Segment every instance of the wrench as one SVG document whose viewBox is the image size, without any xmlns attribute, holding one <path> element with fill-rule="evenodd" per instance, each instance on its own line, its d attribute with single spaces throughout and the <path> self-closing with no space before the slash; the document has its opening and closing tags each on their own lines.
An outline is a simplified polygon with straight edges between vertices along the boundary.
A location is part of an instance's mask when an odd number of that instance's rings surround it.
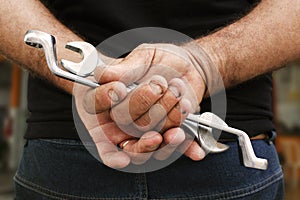
<svg viewBox="0 0 300 200">
<path fill-rule="evenodd" d="M 55 41 L 54 36 L 48 34 L 40 31 L 32 30 L 28 30 L 25 35 L 24 42 L 28 45 L 38 48 L 43 48 L 45 53 L 47 63 L 49 68 L 52 73 L 63 78 L 69 79 L 93 88 L 100 86 L 99 84 L 83 77 L 86 77 L 92 75 L 95 68 L 101 63 L 101 59 L 99 59 L 96 48 L 90 44 L 85 42 L 73 42 L 67 43 L 66 48 L 79 53 L 83 56 L 83 60 L 79 63 L 75 63 L 62 59 L 61 62 L 62 66 L 70 72 L 62 70 L 58 65 L 56 54 Z M 184 122 L 181 127 L 196 136 L 198 142 L 207 154 L 210 153 L 219 153 L 227 150 L 229 146 L 218 142 L 212 133 L 212 128 L 213 128 L 237 135 L 238 137 L 239 144 L 242 150 L 244 164 L 246 167 L 267 170 L 268 160 L 256 157 L 249 138 L 247 134 L 240 130 L 229 127 L 222 119 L 212 113 L 204 113 L 200 115 L 189 114 Z M 128 87 L 128 91 L 134 89 L 137 85 L 133 84 Z"/>
<path fill-rule="evenodd" d="M 72 73 L 62 70 L 58 65 L 56 51 L 56 42 L 55 37 L 49 34 L 40 31 L 32 30 L 28 30 L 25 35 L 24 40 L 24 41 L 27 45 L 32 46 L 36 48 L 43 48 L 45 53 L 46 60 L 49 68 L 52 73 L 60 77 L 70 80 L 78 82 L 91 87 L 97 87 L 100 85 L 90 80 Z"/>
</svg>

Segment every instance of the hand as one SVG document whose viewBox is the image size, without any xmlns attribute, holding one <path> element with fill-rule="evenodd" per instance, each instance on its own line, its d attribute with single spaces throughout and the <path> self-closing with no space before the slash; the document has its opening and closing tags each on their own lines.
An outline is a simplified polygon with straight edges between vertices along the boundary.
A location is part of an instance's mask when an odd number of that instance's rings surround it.
<svg viewBox="0 0 300 200">
<path fill-rule="evenodd" d="M 162 145 L 172 144 L 172 148 L 162 148 L 164 149 L 161 155 L 162 158 L 168 157 L 176 147 L 177 145 L 182 143 L 185 137 L 185 136 L 182 130 L 178 128 L 169 129 L 164 135 L 164 142 L 160 133 L 153 131 L 149 131 L 142 135 L 140 139 L 134 137 L 129 135 L 119 128 L 115 122 L 111 118 L 108 109 L 123 99 L 126 95 L 126 90 L 124 85 L 119 82 L 113 82 L 102 85 L 93 91 L 84 86 L 76 84 L 73 93 L 74 94 L 77 111 L 81 119 L 93 140 L 94 141 L 100 157 L 104 164 L 112 168 L 122 168 L 127 166 L 131 162 L 134 164 L 141 164 L 147 161 L 152 155 L 154 150 L 155 150 Z M 94 94 L 101 94 L 100 96 L 96 96 L 97 100 L 101 102 L 101 109 L 105 109 L 107 110 L 96 115 L 88 113 L 83 106 L 88 105 L 94 101 Z M 117 148 L 119 146 L 124 147 L 123 151 Z M 114 99 L 117 95 L 118 100 Z"/>
<path fill-rule="evenodd" d="M 212 67 L 205 53 L 200 51 L 200 47 L 198 49 L 192 45 L 187 45 L 183 47 L 170 44 L 142 44 L 135 49 L 124 59 L 117 63 L 113 63 L 106 67 L 98 67 L 95 72 L 95 77 L 100 84 L 115 81 L 120 81 L 126 84 L 137 83 L 141 83 L 155 75 L 159 75 L 165 78 L 168 83 L 175 78 L 181 79 L 185 85 L 185 95 L 192 104 L 194 110 L 196 110 L 203 97 L 204 93 L 206 90 L 206 81 L 210 76 L 208 68 Z M 197 52 L 196 55 L 192 54 L 192 52 Z M 196 57 L 200 57 L 198 60 Z"/>
<path fill-rule="evenodd" d="M 160 44 L 156 45 L 143 45 L 134 50 L 129 56 L 119 63 L 105 68 L 98 68 L 95 73 L 96 77 L 100 83 L 105 83 L 110 81 L 119 80 L 125 83 L 129 84 L 133 82 L 140 83 L 148 79 L 156 74 L 162 75 L 169 83 L 169 90 L 157 92 L 160 96 L 156 98 L 145 93 L 137 93 L 136 90 L 132 93 L 122 102 L 111 110 L 111 117 L 121 126 L 127 126 L 133 123 L 138 130 L 143 131 L 150 130 L 154 128 L 162 133 L 169 128 L 179 126 L 189 112 L 194 112 L 202 98 L 205 90 L 204 73 L 200 73 L 198 69 L 193 65 L 195 61 L 189 51 L 177 46 L 168 44 Z M 193 149 L 197 148 L 197 152 L 201 151 L 194 142 L 190 151 L 187 151 L 188 156 L 197 160 L 202 158 L 196 158 L 192 155 Z M 101 112 L 102 110 L 96 107 L 96 112 Z M 176 115 L 171 115 L 175 110 Z M 178 105 L 184 108 L 178 109 Z M 161 86 L 157 85 L 158 91 Z M 189 109 L 187 104 L 192 105 Z M 196 90 L 200 91 L 198 93 L 194 92 Z M 183 112 L 178 112 L 178 110 L 183 110 Z"/>
</svg>

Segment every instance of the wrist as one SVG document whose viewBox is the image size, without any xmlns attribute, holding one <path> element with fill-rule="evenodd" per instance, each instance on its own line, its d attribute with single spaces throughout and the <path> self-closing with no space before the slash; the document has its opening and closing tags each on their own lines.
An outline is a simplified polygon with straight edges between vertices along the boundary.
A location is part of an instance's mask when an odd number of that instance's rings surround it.
<svg viewBox="0 0 300 200">
<path fill-rule="evenodd" d="M 196 42 L 191 42 L 184 45 L 183 48 L 188 51 L 190 55 L 193 62 L 193 65 L 195 68 L 199 73 L 204 81 L 205 87 L 204 97 L 207 97 L 212 94 L 215 93 L 221 89 L 225 87 L 224 86 L 222 78 L 221 73 L 219 69 L 222 64 L 222 59 L 221 59 L 214 53 L 213 49 L 205 48 L 207 47 Z"/>
</svg>

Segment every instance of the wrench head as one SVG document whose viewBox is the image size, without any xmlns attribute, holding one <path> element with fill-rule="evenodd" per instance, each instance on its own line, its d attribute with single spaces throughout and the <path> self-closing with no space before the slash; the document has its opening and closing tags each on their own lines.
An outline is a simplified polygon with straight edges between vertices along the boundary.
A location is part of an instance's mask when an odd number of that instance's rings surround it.
<svg viewBox="0 0 300 200">
<path fill-rule="evenodd" d="M 198 138 L 202 148 L 205 150 L 206 154 L 211 153 L 220 153 L 225 151 L 230 148 L 228 147 L 230 146 L 221 143 L 217 141 L 217 138 L 215 138 L 212 132 L 212 128 L 204 126 L 199 124 L 197 134 L 198 132 Z"/>
<path fill-rule="evenodd" d="M 33 30 L 28 30 L 25 35 L 24 40 L 25 43 L 30 46 L 37 48 L 43 48 L 43 46 L 47 46 L 47 44 L 53 44 L 51 45 L 55 46 L 55 39 L 52 35 L 45 33 L 41 31 Z"/>
<path fill-rule="evenodd" d="M 86 77 L 92 74 L 97 66 L 98 64 L 98 53 L 95 47 L 87 42 L 76 41 L 74 42 L 70 42 L 66 44 L 65 48 L 75 52 L 80 53 L 83 58 L 81 62 L 77 63 L 68 60 L 62 59 L 60 60 L 62 66 L 66 69 L 74 74 L 75 74 L 82 77 Z"/>
<path fill-rule="evenodd" d="M 99 84 L 85 78 L 83 78 L 77 75 L 61 69 L 58 65 L 56 53 L 56 42 L 55 37 L 47 33 L 41 31 L 35 30 L 28 30 L 25 35 L 24 40 L 25 43 L 30 46 L 38 48 L 43 48 L 49 70 L 54 74 L 58 76 L 66 79 L 75 81 L 80 83 L 94 88 L 99 86 Z"/>
<path fill-rule="evenodd" d="M 25 43 L 30 46 L 37 48 L 43 48 L 44 50 L 47 63 L 51 72 L 55 74 L 61 70 L 57 65 L 56 46 L 56 42 L 55 37 L 47 33 L 41 31 L 35 30 L 28 30 L 25 35 L 24 40 Z"/>
<path fill-rule="evenodd" d="M 226 145 L 218 142 L 216 138 L 214 138 L 214 136 L 210 127 L 204 126 L 196 122 L 188 121 L 190 120 L 185 120 L 181 126 L 186 132 L 196 137 L 197 141 L 206 154 L 211 153 L 220 153 L 225 151 L 230 147 Z"/>
</svg>

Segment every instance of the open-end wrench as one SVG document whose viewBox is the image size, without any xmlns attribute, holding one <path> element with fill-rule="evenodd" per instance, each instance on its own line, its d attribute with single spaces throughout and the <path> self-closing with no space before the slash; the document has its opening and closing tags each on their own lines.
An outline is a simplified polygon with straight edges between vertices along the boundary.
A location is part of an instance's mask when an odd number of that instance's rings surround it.
<svg viewBox="0 0 300 200">
<path fill-rule="evenodd" d="M 261 169 L 266 170 L 268 165 L 268 161 L 266 159 L 258 158 L 257 158 L 255 154 L 248 135 L 243 131 L 230 127 L 220 118 L 216 115 L 212 113 L 208 112 L 207 112 L 200 115 L 189 115 L 188 119 L 187 120 L 202 124 L 225 132 L 233 134 L 238 136 L 239 145 L 240 145 L 242 152 L 244 165 L 247 167 Z"/>
<path fill-rule="evenodd" d="M 74 63 L 70 61 L 62 60 L 61 61 L 63 67 L 71 72 L 63 71 L 58 65 L 55 46 L 55 39 L 52 35 L 39 31 L 30 30 L 25 35 L 24 41 L 28 45 L 39 48 L 43 48 L 46 56 L 46 60 L 50 71 L 56 75 L 94 88 L 99 86 L 99 84 L 83 77 L 91 75 L 96 67 L 99 63 L 99 59 L 97 51 L 91 44 L 84 42 L 72 42 L 67 44 L 65 48 L 81 53 L 84 58 L 82 62 L 78 63 Z M 212 128 L 225 131 L 237 135 L 239 143 L 242 149 L 244 164 L 247 167 L 262 169 L 267 169 L 267 165 L 268 163 L 266 159 L 257 158 L 254 153 L 249 137 L 245 132 L 227 126 L 224 121 L 212 113 L 204 115 L 199 115 L 189 114 L 186 120 L 183 122 L 182 127 L 195 135 L 195 136 L 202 147 L 207 153 L 218 153 L 227 150 L 229 146 L 218 142 L 212 133 Z M 134 84 L 128 87 L 128 91 L 133 89 L 138 85 Z M 84 69 L 81 69 L 87 65 L 91 65 Z M 91 55 L 88 55 L 90 51 Z"/>
<path fill-rule="evenodd" d="M 101 61 L 98 57 L 98 52 L 94 46 L 86 42 L 70 42 L 65 45 L 65 49 L 66 48 L 76 52 L 80 53 L 83 58 L 81 62 L 77 63 L 72 62 L 68 60 L 62 59 L 61 58 L 61 63 L 63 67 L 74 74 L 75 74 L 81 77 L 86 77 L 92 75 L 96 67 L 100 65 L 99 60 L 101 63 Z"/>
<path fill-rule="evenodd" d="M 28 45 L 38 48 L 43 48 L 45 53 L 46 60 L 49 68 L 52 73 L 60 77 L 70 80 L 92 87 L 97 87 L 100 85 L 88 79 L 66 71 L 61 69 L 58 65 L 56 51 L 56 44 L 55 37 L 49 34 L 40 31 L 34 30 L 30 30 L 28 31 L 27 31 L 24 38 L 24 42 Z"/>
</svg>

